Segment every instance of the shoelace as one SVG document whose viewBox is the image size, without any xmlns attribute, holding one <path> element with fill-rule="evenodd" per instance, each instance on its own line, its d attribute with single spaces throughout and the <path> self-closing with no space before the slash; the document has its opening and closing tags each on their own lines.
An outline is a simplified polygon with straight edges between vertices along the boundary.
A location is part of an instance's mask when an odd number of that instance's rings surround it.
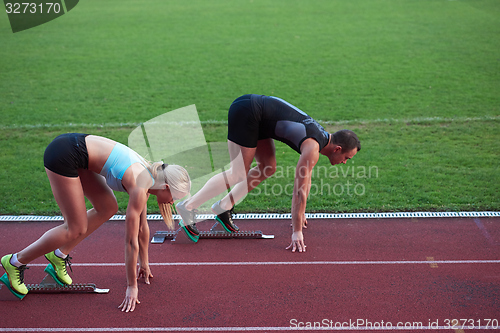
<svg viewBox="0 0 500 333">
<path fill-rule="evenodd" d="M 63 259 L 65 263 L 65 268 L 66 266 L 69 267 L 71 272 L 72 272 L 71 264 L 72 266 L 72 264 L 70 260 L 73 258 L 71 257 L 68 255 L 67 254 L 66 258 Z M 67 275 L 67 271 L 66 269 L 66 273 Z"/>
<path fill-rule="evenodd" d="M 71 259 L 74 259 L 69 256 L 66 256 L 66 258 L 64 260 L 65 265 L 69 267 L 69 269 L 71 272 L 72 274 L 73 272 L 73 268 L 71 268 Z M 67 270 L 66 273 L 68 272 Z"/>
<path fill-rule="evenodd" d="M 20 267 L 16 267 L 17 269 L 18 274 L 18 278 L 19 284 L 24 284 L 24 271 L 28 269 L 30 269 L 25 265 L 24 265 Z"/>
<path fill-rule="evenodd" d="M 230 212 L 229 220 L 232 224 L 233 223 L 232 219 L 235 214 L 234 209 L 234 207 L 230 209 L 229 214 Z"/>
</svg>

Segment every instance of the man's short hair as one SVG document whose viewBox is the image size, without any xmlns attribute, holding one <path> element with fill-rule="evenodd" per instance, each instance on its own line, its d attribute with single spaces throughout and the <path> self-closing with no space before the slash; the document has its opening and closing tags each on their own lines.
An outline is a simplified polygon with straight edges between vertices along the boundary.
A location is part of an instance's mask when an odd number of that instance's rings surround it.
<svg viewBox="0 0 500 333">
<path fill-rule="evenodd" d="M 360 142 L 357 136 L 353 131 L 345 129 L 336 132 L 332 134 L 332 138 L 331 139 L 332 143 L 336 145 L 341 146 L 343 152 L 344 151 L 348 151 L 357 148 L 358 152 L 361 148 Z"/>
</svg>

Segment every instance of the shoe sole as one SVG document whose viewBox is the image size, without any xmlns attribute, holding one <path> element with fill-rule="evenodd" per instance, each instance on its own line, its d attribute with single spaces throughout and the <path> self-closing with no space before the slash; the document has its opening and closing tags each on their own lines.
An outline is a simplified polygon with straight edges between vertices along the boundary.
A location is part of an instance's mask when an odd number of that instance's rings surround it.
<svg viewBox="0 0 500 333">
<path fill-rule="evenodd" d="M 222 221 L 217 215 L 215 218 L 216 220 L 227 232 L 232 233 L 239 231 L 234 229 L 233 229 L 227 226 Z"/>
<path fill-rule="evenodd" d="M 0 281 L 6 286 L 13 295 L 22 300 L 27 294 L 24 294 L 20 293 L 12 288 L 12 287 L 9 280 L 8 275 L 6 272 L 1 278 L 0 276 Z M 3 265 L 2 266 L 3 268 Z"/>
<path fill-rule="evenodd" d="M 182 219 L 179 223 L 179 224 L 181 228 L 185 233 L 190 240 L 194 242 L 197 242 L 199 239 L 199 235 L 196 235 L 192 234 L 190 230 L 184 226 Z"/>
</svg>

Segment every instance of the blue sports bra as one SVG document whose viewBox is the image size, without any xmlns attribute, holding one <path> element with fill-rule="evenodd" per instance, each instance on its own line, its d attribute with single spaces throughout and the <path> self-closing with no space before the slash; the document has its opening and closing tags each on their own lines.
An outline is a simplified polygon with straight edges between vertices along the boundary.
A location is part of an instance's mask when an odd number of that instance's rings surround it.
<svg viewBox="0 0 500 333">
<path fill-rule="evenodd" d="M 139 163 L 147 169 L 143 163 L 143 159 L 138 154 L 128 147 L 120 143 L 116 143 L 105 164 L 99 174 L 106 178 L 106 183 L 111 189 L 116 191 L 125 192 L 122 182 L 123 175 L 130 166 L 135 163 Z M 154 179 L 150 173 L 151 176 L 154 184 Z"/>
</svg>

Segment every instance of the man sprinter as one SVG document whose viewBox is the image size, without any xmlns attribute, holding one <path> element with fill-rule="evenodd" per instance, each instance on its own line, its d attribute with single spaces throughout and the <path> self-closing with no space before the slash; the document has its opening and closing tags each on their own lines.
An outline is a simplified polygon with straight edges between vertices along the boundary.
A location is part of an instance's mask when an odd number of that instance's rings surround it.
<svg viewBox="0 0 500 333">
<path fill-rule="evenodd" d="M 287 248 L 294 251 L 304 252 L 306 248 L 301 230 L 306 224 L 305 214 L 306 204 L 311 185 L 311 176 L 320 154 L 326 156 L 332 165 L 343 163 L 350 159 L 361 149 L 360 142 L 355 133 L 349 130 L 343 130 L 330 134 L 312 118 L 298 108 L 279 98 L 261 95 L 249 94 L 238 98 L 231 104 L 228 114 L 228 146 L 231 163 L 230 169 L 214 176 L 192 197 L 177 204 L 177 211 L 182 217 L 181 227 L 192 240 L 200 233 L 195 226 L 196 218 L 196 209 L 205 202 L 224 192 L 230 186 L 235 186 L 224 198 L 213 204 L 212 210 L 223 227 L 231 233 L 239 230 L 232 220 L 232 210 L 236 202 L 276 171 L 276 163 L 274 139 L 285 143 L 300 154 L 295 172 L 295 176 L 291 210 L 293 231 L 291 243 Z M 249 169 L 254 158 L 258 165 Z"/>
</svg>

